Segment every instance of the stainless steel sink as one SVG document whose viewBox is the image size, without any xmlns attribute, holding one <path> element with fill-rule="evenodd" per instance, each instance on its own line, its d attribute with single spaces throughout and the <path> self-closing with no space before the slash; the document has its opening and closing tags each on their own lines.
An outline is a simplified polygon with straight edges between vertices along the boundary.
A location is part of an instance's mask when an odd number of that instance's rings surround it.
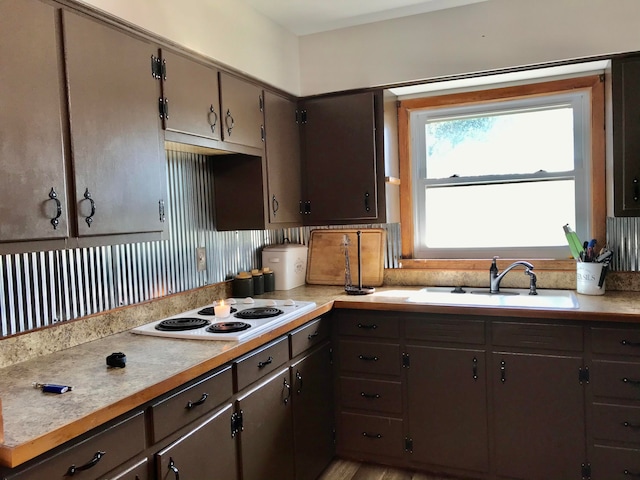
<svg viewBox="0 0 640 480">
<path fill-rule="evenodd" d="M 488 289 L 465 287 L 462 293 L 452 287 L 427 287 L 410 296 L 406 301 L 411 303 L 426 304 L 434 304 L 458 306 L 480 306 L 549 309 L 578 309 L 579 305 L 577 297 L 573 291 L 567 290 L 537 289 L 538 295 L 529 295 L 529 289 L 511 289 L 507 288 L 501 289 L 499 293 L 491 294 Z"/>
</svg>

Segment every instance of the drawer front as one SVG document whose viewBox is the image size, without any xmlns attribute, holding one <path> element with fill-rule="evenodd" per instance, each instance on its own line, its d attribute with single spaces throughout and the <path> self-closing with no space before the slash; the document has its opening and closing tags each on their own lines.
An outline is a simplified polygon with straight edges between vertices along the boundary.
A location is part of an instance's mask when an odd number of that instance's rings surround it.
<svg viewBox="0 0 640 480">
<path fill-rule="evenodd" d="M 398 338 L 400 333 L 399 324 L 400 320 L 394 315 L 388 313 L 384 313 L 369 311 L 358 311 L 338 310 L 334 312 L 334 316 L 340 335 L 352 335 L 370 338 Z"/>
<path fill-rule="evenodd" d="M 374 380 L 346 377 L 340 377 L 340 399 L 342 407 L 393 414 L 402 414 L 402 391 L 400 382 Z"/>
<path fill-rule="evenodd" d="M 339 343 L 339 355 L 340 369 L 345 372 L 354 372 L 381 375 L 399 375 L 401 370 L 401 358 L 399 344 L 391 344 L 375 343 L 341 340 Z"/>
<path fill-rule="evenodd" d="M 254 351 L 234 362 L 236 375 L 236 390 L 239 391 L 262 377 L 275 370 L 289 360 L 289 346 L 288 337 L 282 337 L 282 338 L 266 346 Z"/>
<path fill-rule="evenodd" d="M 151 406 L 150 411 L 151 415 L 152 435 L 154 443 L 162 439 L 203 415 L 209 412 L 229 398 L 233 392 L 233 383 L 231 366 L 221 370 L 198 382 Z"/>
<path fill-rule="evenodd" d="M 353 451 L 374 457 L 381 456 L 401 457 L 404 453 L 402 420 L 393 418 L 354 414 L 342 413 L 340 419 L 338 442 L 338 450 Z"/>
<path fill-rule="evenodd" d="M 451 316 L 428 314 L 417 316 L 412 315 L 405 320 L 405 336 L 410 339 L 438 342 L 460 343 L 471 344 L 485 344 L 485 322 L 481 320 L 467 320 L 457 319 Z"/>
<path fill-rule="evenodd" d="M 640 478 L 640 450 L 597 446 L 594 449 L 594 456 L 591 463 L 591 480 L 628 480 Z"/>
<path fill-rule="evenodd" d="M 594 395 L 601 397 L 635 400 L 640 401 L 640 363 L 603 361 L 597 359 L 593 364 L 590 377 L 593 388 Z"/>
<path fill-rule="evenodd" d="M 635 357 L 640 357 L 640 329 L 636 328 L 632 329 L 628 328 L 591 328 L 592 338 L 592 348 L 595 353 L 630 356 Z"/>
<path fill-rule="evenodd" d="M 514 348 L 531 348 L 547 350 L 572 351 L 583 351 L 583 330 L 580 326 L 532 324 L 528 323 L 519 323 L 493 322 L 492 327 L 492 343 L 496 346 L 506 346 Z"/>
<path fill-rule="evenodd" d="M 622 442 L 634 444 L 640 447 L 640 407 L 595 404 L 593 407 L 593 435 L 595 440 L 599 441 Z"/>
<path fill-rule="evenodd" d="M 145 448 L 145 438 L 144 413 L 140 412 L 134 416 L 114 425 L 82 442 L 75 445 L 21 473 L 6 478 L 13 480 L 29 480 L 36 479 L 59 480 L 66 480 L 70 478 L 82 480 L 91 480 L 100 478 L 139 453 Z"/>
<path fill-rule="evenodd" d="M 148 460 L 145 458 L 131 467 L 120 469 L 105 476 L 99 479 L 102 480 L 150 480 Z"/>
<path fill-rule="evenodd" d="M 330 337 L 331 330 L 331 323 L 328 317 L 322 317 L 308 323 L 290 333 L 291 357 L 294 358 L 313 347 L 321 343 Z"/>
</svg>

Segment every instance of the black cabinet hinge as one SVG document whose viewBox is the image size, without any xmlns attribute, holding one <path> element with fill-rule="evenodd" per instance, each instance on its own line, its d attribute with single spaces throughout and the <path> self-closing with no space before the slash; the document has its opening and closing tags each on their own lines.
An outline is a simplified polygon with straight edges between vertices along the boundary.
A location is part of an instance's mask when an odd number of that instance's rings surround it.
<svg viewBox="0 0 640 480">
<path fill-rule="evenodd" d="M 161 58 L 153 55 L 151 57 L 151 69 L 152 77 L 157 80 L 161 79 L 165 80 L 167 79 L 166 72 L 166 60 L 161 60 Z"/>
<path fill-rule="evenodd" d="M 234 412 L 231 416 L 231 437 L 233 438 L 239 433 L 243 430 L 243 414 L 242 410 L 237 412 Z"/>
<path fill-rule="evenodd" d="M 402 354 L 402 367 L 405 368 L 409 368 L 410 366 L 410 356 L 408 353 L 404 352 Z"/>
<path fill-rule="evenodd" d="M 169 112 L 168 99 L 166 98 L 160 97 L 159 100 L 159 115 L 161 119 L 163 119 L 168 120 L 169 116 Z"/>
<path fill-rule="evenodd" d="M 297 113 L 297 117 L 296 119 L 298 123 L 302 124 L 306 124 L 307 122 L 307 112 L 306 110 L 302 110 L 299 112 L 299 116 Z"/>
<path fill-rule="evenodd" d="M 590 480 L 591 478 L 591 467 L 589 463 L 582 463 L 581 468 L 582 480 Z"/>
<path fill-rule="evenodd" d="M 589 369 L 588 367 L 581 367 L 579 370 L 579 382 L 581 386 L 584 382 L 588 384 L 590 380 L 590 376 Z"/>
<path fill-rule="evenodd" d="M 405 437 L 405 444 L 404 448 L 406 452 L 413 453 L 413 442 L 412 438 L 408 437 Z"/>
</svg>

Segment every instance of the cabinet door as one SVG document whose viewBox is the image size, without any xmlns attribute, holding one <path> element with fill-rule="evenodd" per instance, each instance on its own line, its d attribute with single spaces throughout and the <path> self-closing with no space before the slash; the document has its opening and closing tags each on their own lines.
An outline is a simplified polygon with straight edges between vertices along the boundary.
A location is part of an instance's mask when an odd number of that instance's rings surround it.
<svg viewBox="0 0 640 480">
<path fill-rule="evenodd" d="M 227 73 L 220 72 L 221 119 L 222 135 L 224 141 L 236 144 L 259 148 L 263 148 L 263 102 L 262 91 L 259 87 Z"/>
<path fill-rule="evenodd" d="M 236 439 L 231 436 L 231 423 L 232 405 L 229 404 L 172 444 L 156 454 L 156 461 L 158 480 L 193 479 L 238 480 L 238 474 Z"/>
<path fill-rule="evenodd" d="M 61 105 L 61 74 L 58 68 L 61 55 L 57 38 L 56 8 L 34 0 L 0 2 L 0 72 L 0 176 L 2 180 L 0 187 L 0 242 L 64 238 L 68 236 L 67 206 L 65 179 L 65 161 L 63 147 Z M 56 199 L 60 204 L 60 216 L 58 212 Z M 57 226 L 51 223 L 57 217 Z M 50 198 L 50 193 L 58 198 Z"/>
<path fill-rule="evenodd" d="M 407 369 L 409 434 L 413 441 L 413 460 L 422 463 L 479 472 L 488 472 L 488 463 L 487 396 L 485 351 L 454 348 L 440 348 L 425 346 L 408 346 L 407 350 L 411 361 L 411 368 Z"/>
<path fill-rule="evenodd" d="M 377 204 L 378 152 L 376 146 L 376 124 L 375 97 L 373 92 L 305 100 L 303 108 L 305 118 L 302 130 L 305 186 L 306 221 L 312 224 L 335 221 L 339 222 L 372 220 L 378 218 L 378 207 L 385 208 Z"/>
<path fill-rule="evenodd" d="M 620 59 L 615 59 L 612 64 L 613 125 L 614 153 L 614 210 L 616 216 L 640 216 L 640 120 L 640 91 L 637 87 L 640 80 L 640 56 Z"/>
<path fill-rule="evenodd" d="M 263 480 L 267 479 L 294 480 L 293 432 L 291 406 L 291 385 L 288 368 L 285 368 L 242 395 L 238 399 L 238 411 L 242 411 L 243 429 L 240 434 L 241 456 L 241 466 L 243 474 L 243 480 Z"/>
<path fill-rule="evenodd" d="M 333 397 L 331 359 L 331 347 L 327 343 L 324 347 L 311 353 L 290 367 L 293 381 L 293 412 L 295 459 L 295 480 L 316 480 L 334 456 Z"/>
<path fill-rule="evenodd" d="M 63 17 L 70 115 L 78 231 L 80 236 L 157 232 L 164 229 L 163 206 L 166 188 L 166 163 L 162 152 L 158 111 L 159 81 L 153 78 L 150 59 L 158 51 L 154 46 L 108 26 L 64 10 Z"/>
<path fill-rule="evenodd" d="M 576 478 L 586 458 L 585 433 L 584 391 L 579 382 L 578 373 L 582 365 L 581 358 L 566 356 L 550 356 L 499 352 L 493 354 L 492 366 L 493 370 L 494 411 L 496 471 L 498 475 L 513 478 L 531 480 L 566 479 Z"/>
<path fill-rule="evenodd" d="M 217 140 L 221 140 L 218 76 L 217 70 L 177 54 L 163 50 L 162 57 L 165 72 L 162 79 L 163 100 L 168 107 L 167 112 L 163 120 L 165 130 L 179 132 Z"/>
<path fill-rule="evenodd" d="M 300 145 L 296 102 L 287 99 L 278 95 L 265 91 L 264 95 L 265 111 L 265 124 L 266 132 L 265 143 L 267 164 L 269 215 L 269 223 L 273 225 L 282 224 L 301 223 L 302 219 L 300 210 L 301 190 Z"/>
</svg>

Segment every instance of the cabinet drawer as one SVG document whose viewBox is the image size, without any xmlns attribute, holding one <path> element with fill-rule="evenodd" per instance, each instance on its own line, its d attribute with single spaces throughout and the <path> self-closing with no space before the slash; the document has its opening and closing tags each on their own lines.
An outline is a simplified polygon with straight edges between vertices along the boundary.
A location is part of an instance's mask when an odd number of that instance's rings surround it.
<svg viewBox="0 0 640 480">
<path fill-rule="evenodd" d="M 442 315 L 424 314 L 424 315 L 408 317 L 405 322 L 405 333 L 407 338 L 412 339 L 439 342 L 444 342 L 474 344 L 485 344 L 485 322 L 481 320 L 464 320 Z"/>
<path fill-rule="evenodd" d="M 305 351 L 329 338 L 330 334 L 330 319 L 323 317 L 312 321 L 289 333 L 291 348 L 291 358 L 295 358 L 300 354 Z"/>
<path fill-rule="evenodd" d="M 150 480 L 149 471 L 148 459 L 145 458 L 135 463 L 133 466 L 126 466 L 108 474 L 103 477 L 100 477 L 100 480 Z"/>
<path fill-rule="evenodd" d="M 155 443 L 213 409 L 229 398 L 233 392 L 232 374 L 231 366 L 215 373 L 192 385 L 180 390 L 171 396 L 152 405 L 150 409 L 153 441 Z"/>
<path fill-rule="evenodd" d="M 399 345 L 341 340 L 339 343 L 339 353 L 340 369 L 344 371 L 364 373 L 380 375 L 399 375 L 401 368 L 401 358 Z"/>
<path fill-rule="evenodd" d="M 345 413 L 341 413 L 340 420 L 338 442 L 338 450 L 351 451 L 373 456 L 401 457 L 404 451 L 403 447 L 402 420 L 392 418 Z"/>
<path fill-rule="evenodd" d="M 239 391 L 265 375 L 275 370 L 285 363 L 289 358 L 289 348 L 288 337 L 282 337 L 274 342 L 254 351 L 234 362 L 236 375 L 236 391 Z"/>
<path fill-rule="evenodd" d="M 573 351 L 583 351 L 583 336 L 582 327 L 565 325 L 553 325 L 522 323 L 513 323 L 493 322 L 492 327 L 492 344 L 498 346 L 506 346 L 514 348 L 530 348 L 550 350 Z"/>
<path fill-rule="evenodd" d="M 591 328 L 592 338 L 592 348 L 594 353 L 597 353 L 640 357 L 640 329 L 620 328 Z"/>
<path fill-rule="evenodd" d="M 640 450 L 599 446 L 594 447 L 594 456 L 591 463 L 591 480 L 628 480 L 640 477 Z"/>
<path fill-rule="evenodd" d="M 640 446 L 640 407 L 612 405 L 595 404 L 593 407 L 593 435 L 595 439 L 600 441 L 623 442 L 630 443 Z"/>
<path fill-rule="evenodd" d="M 145 448 L 145 436 L 144 415 L 142 411 L 138 414 L 112 426 L 95 435 L 28 469 L 16 475 L 5 477 L 9 480 L 27 480 L 36 479 L 59 480 L 68 480 L 72 475 L 74 479 L 85 480 L 97 479 L 119 466 L 140 452 Z M 87 468 L 82 470 L 82 466 Z"/>
<path fill-rule="evenodd" d="M 593 362 L 590 378 L 593 390 L 595 396 L 602 397 L 636 400 L 640 400 L 640 363 L 602 361 L 598 360 Z"/>
<path fill-rule="evenodd" d="M 388 313 L 338 310 L 334 314 L 335 321 L 337 322 L 339 333 L 342 335 L 353 335 L 371 338 L 399 338 L 399 319 L 394 315 Z"/>
<path fill-rule="evenodd" d="M 402 391 L 400 382 L 373 380 L 348 377 L 340 377 L 340 399 L 342 407 L 394 414 L 398 414 L 402 413 Z"/>
</svg>

